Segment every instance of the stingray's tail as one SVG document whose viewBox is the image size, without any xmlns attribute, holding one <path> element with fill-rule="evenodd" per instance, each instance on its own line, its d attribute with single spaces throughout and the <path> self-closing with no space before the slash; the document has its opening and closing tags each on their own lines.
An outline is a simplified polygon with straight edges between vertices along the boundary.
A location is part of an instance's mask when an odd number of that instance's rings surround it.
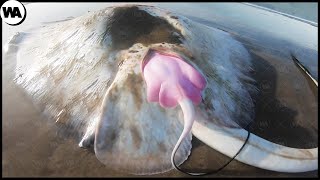
<svg viewBox="0 0 320 180">
<path fill-rule="evenodd" d="M 186 98 L 183 98 L 183 99 L 179 101 L 179 103 L 182 109 L 184 116 L 184 127 L 183 131 L 180 136 L 172 152 L 171 157 L 171 162 L 174 167 L 176 167 L 174 161 L 174 157 L 178 149 L 185 137 L 187 137 L 190 131 L 191 131 L 195 116 L 195 112 L 194 108 L 193 103 L 192 101 Z"/>
</svg>

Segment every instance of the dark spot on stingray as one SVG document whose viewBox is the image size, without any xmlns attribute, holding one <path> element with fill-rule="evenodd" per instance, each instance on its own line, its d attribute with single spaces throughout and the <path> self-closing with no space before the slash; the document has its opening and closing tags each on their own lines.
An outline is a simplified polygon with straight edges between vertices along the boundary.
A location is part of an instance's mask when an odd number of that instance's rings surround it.
<svg viewBox="0 0 320 180">
<path fill-rule="evenodd" d="M 111 132 L 110 141 L 113 142 L 115 141 L 117 136 L 115 131 L 114 130 Z"/>
<path fill-rule="evenodd" d="M 130 130 L 134 146 L 138 149 L 139 149 L 140 145 L 141 145 L 142 139 L 140 134 L 137 128 L 138 127 L 132 126 L 131 125 Z"/>
<path fill-rule="evenodd" d="M 141 90 L 143 86 L 143 81 L 142 76 L 134 74 L 129 74 L 127 79 L 125 83 L 125 88 L 129 91 L 130 91 L 133 96 L 134 100 L 134 102 L 137 108 L 140 109 L 142 104 L 142 94 Z"/>
<path fill-rule="evenodd" d="M 118 87 L 115 83 L 112 88 L 109 93 L 110 93 L 109 96 L 111 102 L 117 102 L 118 100 L 118 94 L 119 90 L 118 92 Z"/>
<path fill-rule="evenodd" d="M 129 53 L 135 53 L 140 52 L 135 50 L 130 50 Z"/>
<path fill-rule="evenodd" d="M 161 152 L 166 152 L 167 151 L 166 147 L 163 142 L 159 142 L 161 143 L 158 143 L 158 147 Z"/>
<path fill-rule="evenodd" d="M 170 18 L 174 19 L 178 19 L 178 17 L 176 16 L 170 16 Z"/>
<path fill-rule="evenodd" d="M 222 30 L 220 31 L 229 32 L 221 28 L 217 27 L 217 29 Z"/>
<path fill-rule="evenodd" d="M 205 92 L 205 99 L 204 97 L 203 102 L 204 104 L 206 109 L 214 111 L 214 108 L 211 101 L 213 98 L 212 94 L 212 90 L 211 89 L 207 89 Z"/>
<path fill-rule="evenodd" d="M 88 86 L 85 90 L 85 91 L 92 87 L 92 86 L 98 82 L 98 79 L 95 80 L 95 81 Z"/>
<path fill-rule="evenodd" d="M 87 40 L 91 38 L 95 33 L 93 32 L 85 39 Z"/>
<path fill-rule="evenodd" d="M 151 15 L 145 11 L 141 10 L 136 6 L 128 6 L 126 7 L 118 7 L 113 10 L 113 15 L 109 18 L 107 28 L 107 33 L 110 33 L 113 44 L 113 49 L 117 50 L 121 50 L 126 49 L 130 47 L 136 43 L 141 43 L 146 46 L 152 44 L 158 43 L 165 42 L 176 44 L 181 44 L 181 40 L 179 38 L 176 34 L 181 36 L 181 32 L 172 26 L 165 20 L 159 17 L 155 17 Z"/>
<path fill-rule="evenodd" d="M 114 147 L 113 146 L 117 140 L 118 138 L 119 132 L 115 129 L 110 129 L 110 130 L 99 135 L 102 137 L 109 137 L 109 139 L 105 140 L 105 142 L 104 143 L 100 143 L 99 145 L 99 149 L 110 150 Z"/>
<path fill-rule="evenodd" d="M 118 67 L 122 66 L 122 65 L 124 61 L 122 60 L 118 63 Z"/>
</svg>

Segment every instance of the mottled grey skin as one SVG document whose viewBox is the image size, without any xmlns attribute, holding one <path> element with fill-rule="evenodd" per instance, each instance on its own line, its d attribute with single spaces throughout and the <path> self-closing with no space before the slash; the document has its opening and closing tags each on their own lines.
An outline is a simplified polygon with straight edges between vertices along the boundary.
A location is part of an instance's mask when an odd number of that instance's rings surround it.
<svg viewBox="0 0 320 180">
<path fill-rule="evenodd" d="M 168 49 L 185 57 L 187 61 L 204 74 L 209 82 L 208 88 L 204 91 L 203 102 L 199 107 L 222 126 L 237 126 L 234 122 L 245 126 L 254 119 L 254 99 L 256 92 L 251 67 L 250 56 L 243 46 L 225 33 L 221 31 L 204 27 L 181 16 L 165 13 L 155 17 L 148 15 L 159 11 L 151 7 L 145 7 L 139 6 L 140 10 L 136 7 L 126 7 L 110 8 L 68 21 L 60 24 L 49 26 L 40 30 L 41 38 L 29 37 L 30 45 L 21 51 L 26 59 L 36 61 L 29 66 L 19 62 L 17 66 L 23 68 L 17 71 L 16 82 L 22 86 L 41 110 L 58 123 L 65 132 L 79 140 L 83 140 L 82 146 L 90 146 L 92 142 L 97 143 L 93 136 L 100 137 L 101 133 L 100 143 L 106 140 L 105 136 L 112 141 L 102 143 L 107 147 L 122 141 L 116 141 L 116 135 L 106 131 L 111 127 L 129 134 L 132 139 L 132 148 L 138 148 L 148 144 L 142 140 L 142 134 L 133 126 L 126 128 L 114 124 L 107 128 L 100 125 L 111 120 L 103 120 L 104 115 L 125 116 L 130 117 L 129 113 L 138 114 L 147 108 L 139 109 L 140 105 L 147 105 L 145 101 L 140 102 L 145 96 L 142 80 L 138 70 L 138 76 L 121 77 L 127 73 L 140 67 L 137 62 L 132 68 L 127 63 L 143 59 L 144 53 L 151 47 Z M 172 169 L 164 163 L 158 167 L 150 166 L 132 161 L 132 165 L 126 167 L 123 162 L 111 162 L 107 165 L 122 171 L 139 174 L 163 172 Z M 104 107 L 113 106 L 118 107 L 117 98 L 132 96 L 136 109 L 132 111 L 113 111 L 109 113 Z M 172 118 L 179 128 L 169 127 L 172 132 L 168 138 L 175 142 L 182 128 L 182 124 L 176 123 L 180 121 L 178 108 L 170 111 L 176 116 Z M 179 163 L 185 160 L 190 153 L 191 145 L 191 136 Z M 165 145 L 158 143 L 158 150 L 167 152 L 172 148 L 173 144 Z M 142 133 L 148 134 L 158 128 L 152 125 L 151 129 L 141 128 Z M 161 114 L 166 116 L 169 111 L 165 111 L 158 107 L 154 107 Z M 117 77 L 121 79 L 128 80 L 123 83 L 115 81 Z M 129 153 L 136 152 L 128 149 L 118 153 Z M 151 158 L 152 161 L 145 159 L 143 161 L 154 163 L 159 161 Z M 34 63 L 41 71 L 32 69 Z M 121 84 L 121 90 L 116 90 L 118 82 Z M 109 148 L 102 148 L 106 156 Z M 124 69 L 123 73 L 118 76 L 122 65 Z M 32 59 L 35 54 L 40 58 Z M 43 43 L 44 39 L 51 43 Z M 223 105 L 224 109 L 217 109 Z M 136 84 L 130 84 L 133 80 Z M 213 104 L 219 101 L 219 105 Z"/>
</svg>

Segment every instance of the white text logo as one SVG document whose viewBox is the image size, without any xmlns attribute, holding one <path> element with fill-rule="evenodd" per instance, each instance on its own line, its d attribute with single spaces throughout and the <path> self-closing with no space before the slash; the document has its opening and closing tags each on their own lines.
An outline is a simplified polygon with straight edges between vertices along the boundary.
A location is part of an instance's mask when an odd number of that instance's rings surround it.
<svg viewBox="0 0 320 180">
<path fill-rule="evenodd" d="M 23 4 L 18 1 L 14 0 L 8 0 L 10 1 L 6 1 L 1 7 L 1 17 L 4 21 L 5 22 L 10 25 L 18 25 L 22 23 L 25 20 L 26 16 L 26 9 Z"/>
</svg>

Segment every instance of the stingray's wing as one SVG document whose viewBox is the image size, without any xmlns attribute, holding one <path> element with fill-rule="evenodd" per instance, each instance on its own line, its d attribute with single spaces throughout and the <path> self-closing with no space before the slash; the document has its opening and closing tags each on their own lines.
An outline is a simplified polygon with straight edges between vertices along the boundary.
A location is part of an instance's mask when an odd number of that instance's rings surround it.
<svg viewBox="0 0 320 180">
<path fill-rule="evenodd" d="M 31 30 L 23 34 L 24 39 L 19 46 L 17 59 L 15 83 L 22 87 L 40 109 L 43 112 L 56 122 L 64 124 L 67 131 L 70 135 L 82 135 L 89 123 L 92 125 L 98 114 L 98 108 L 108 87 L 111 83 L 117 71 L 117 60 L 109 50 L 110 38 L 106 34 L 106 24 L 108 23 L 111 10 L 101 10 L 101 11 L 87 14 L 71 20 L 47 25 L 38 29 Z"/>
<path fill-rule="evenodd" d="M 125 68 L 117 68 L 121 63 L 118 58 L 118 51 L 110 51 L 110 47 L 115 44 L 107 30 L 108 25 L 112 24 L 110 16 L 114 13 L 112 8 L 92 13 L 67 21 L 49 25 L 29 34 L 19 50 L 15 82 L 22 87 L 37 105 L 44 112 L 58 123 L 62 123 L 68 134 L 84 135 L 83 140 L 90 140 L 96 130 L 95 149 L 98 159 L 111 168 L 138 174 L 163 172 L 172 169 L 170 158 L 171 152 L 183 128 L 183 124 L 177 120 L 182 118 L 182 112 L 178 118 L 180 109 L 165 110 L 156 104 L 147 103 L 146 98 L 145 86 L 142 80 L 142 75 L 129 74 L 133 71 L 140 70 L 140 62 L 135 62 L 142 57 L 131 61 L 124 57 L 119 58 L 126 61 L 120 66 Z M 188 138 L 181 147 L 176 157 L 176 161 L 179 165 L 188 157 L 191 147 L 191 133 Z M 82 140 L 79 145 L 86 145 Z M 104 108 L 100 109 L 102 103 Z"/>
<path fill-rule="evenodd" d="M 248 132 L 244 129 L 238 129 L 218 126 L 218 124 L 212 123 L 212 118 L 202 111 L 198 109 L 195 122 L 192 130 L 193 135 L 211 147 L 224 154 L 230 157 L 234 156 L 239 150 L 244 143 L 246 143 L 243 149 L 236 157 L 238 161 L 257 167 L 264 169 L 281 172 L 302 172 L 318 170 L 318 149 L 317 144 L 307 148 L 299 148 L 289 147 L 272 142 L 272 140 L 280 142 L 274 138 L 269 138 L 279 136 L 279 132 L 284 131 L 283 135 L 289 134 L 291 143 L 301 141 L 307 144 L 315 138 L 317 138 L 317 95 L 317 83 L 307 72 L 301 71 L 303 68 L 296 59 L 297 68 L 293 62 L 278 58 L 275 54 L 271 55 L 265 52 L 258 52 L 252 51 L 252 55 L 256 55 L 260 58 L 255 58 L 256 63 L 262 63 L 254 68 L 259 76 L 258 81 L 267 79 L 269 84 L 274 87 L 260 93 L 259 101 L 256 106 L 259 113 L 257 117 L 257 124 L 253 124 L 253 130 L 247 143 L 245 140 Z M 270 123 L 268 129 L 263 133 L 256 129 L 265 128 L 258 122 L 263 122 Z M 312 127 L 311 132 L 312 138 L 306 138 L 305 133 Z M 292 108 L 297 115 L 296 117 L 285 110 Z M 301 128 L 301 134 L 293 132 Z M 268 140 L 264 138 L 265 134 L 270 134 Z M 313 79 L 315 86 L 312 82 L 309 78 Z M 277 76 L 273 76 L 276 71 Z M 280 100 L 275 101 L 275 97 Z M 289 121 L 288 125 L 285 121 Z"/>
<path fill-rule="evenodd" d="M 141 73 L 139 60 L 131 60 L 123 63 L 114 81 L 111 85 L 106 94 L 104 100 L 101 114 L 101 118 L 98 124 L 95 139 L 95 151 L 97 158 L 107 166 L 118 170 L 136 174 L 152 174 L 167 171 L 173 168 L 170 161 L 170 156 L 175 145 L 183 129 L 183 125 L 182 121 L 183 117 L 179 107 L 172 109 L 164 109 L 157 104 L 147 102 L 146 86 Z M 191 151 L 191 132 L 179 149 L 175 159 L 178 165 L 186 160 Z"/>
<path fill-rule="evenodd" d="M 186 40 L 184 44 L 190 51 L 195 59 L 191 61 L 199 67 L 199 72 L 202 72 L 206 78 L 207 82 L 207 86 L 203 93 L 203 103 L 200 105 L 203 111 L 207 111 L 212 120 L 216 123 L 222 124 L 226 126 L 245 127 L 249 125 L 254 119 L 254 97 L 257 93 L 257 89 L 255 86 L 255 81 L 252 77 L 252 65 L 251 58 L 248 52 L 241 43 L 234 39 L 229 34 L 217 29 L 208 27 L 189 20 L 183 20 Z"/>
</svg>

